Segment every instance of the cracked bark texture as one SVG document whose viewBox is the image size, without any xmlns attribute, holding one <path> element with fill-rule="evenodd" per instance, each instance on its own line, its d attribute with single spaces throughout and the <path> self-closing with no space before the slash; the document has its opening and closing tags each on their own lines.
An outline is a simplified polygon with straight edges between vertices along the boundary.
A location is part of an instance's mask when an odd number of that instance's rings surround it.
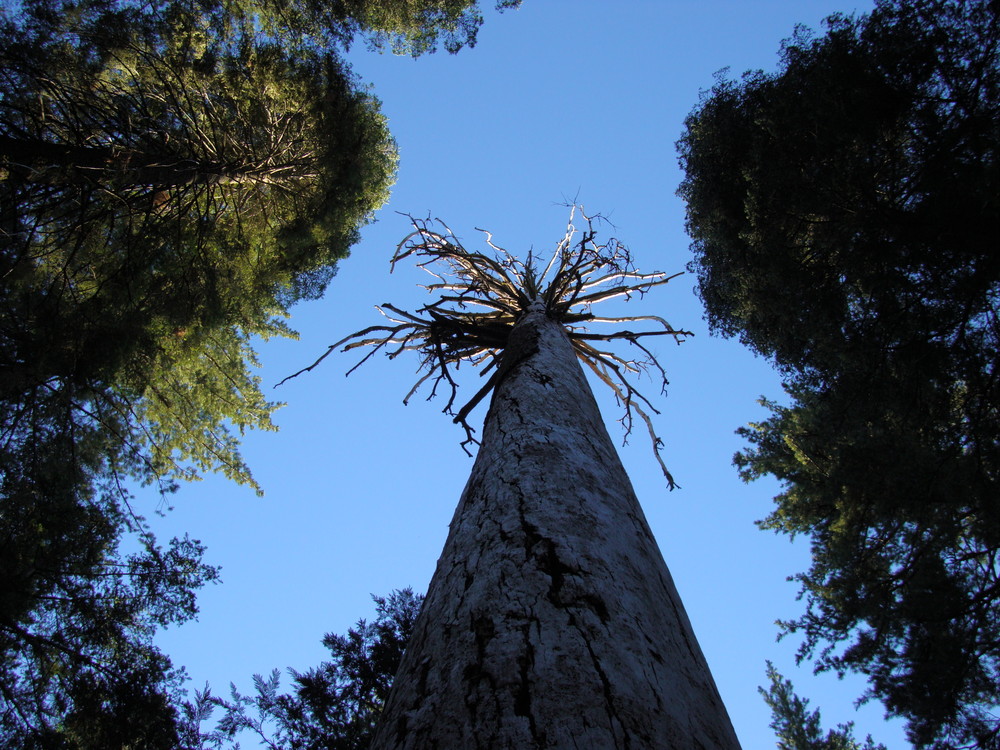
<svg viewBox="0 0 1000 750">
<path fill-rule="evenodd" d="M 481 446 L 384 713 L 371 750 L 431 749 L 446 750 L 552 748 L 656 750 L 736 750 L 740 746 L 678 595 L 565 332 L 536 302 L 515 326 L 503 354 L 502 375 L 486 419 Z"/>
</svg>

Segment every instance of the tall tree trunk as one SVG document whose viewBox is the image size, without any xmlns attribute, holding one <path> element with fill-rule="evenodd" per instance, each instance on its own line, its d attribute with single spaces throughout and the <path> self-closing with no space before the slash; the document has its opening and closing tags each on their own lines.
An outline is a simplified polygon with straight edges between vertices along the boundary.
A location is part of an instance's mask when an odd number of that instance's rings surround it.
<svg viewBox="0 0 1000 750">
<path fill-rule="evenodd" d="M 632 750 L 738 750 L 739 744 L 668 571 L 612 443 L 566 332 L 535 303 L 511 331 L 475 465 L 450 527 L 450 532 L 372 746 L 373 750 L 423 749 L 628 748 Z"/>
</svg>

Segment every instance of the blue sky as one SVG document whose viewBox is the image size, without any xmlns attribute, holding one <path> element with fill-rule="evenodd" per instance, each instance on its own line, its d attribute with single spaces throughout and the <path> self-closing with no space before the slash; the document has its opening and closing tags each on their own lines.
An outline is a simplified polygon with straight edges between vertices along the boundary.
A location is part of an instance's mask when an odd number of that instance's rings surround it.
<svg viewBox="0 0 1000 750">
<path fill-rule="evenodd" d="M 407 266 L 389 276 L 388 258 L 409 227 L 401 212 L 443 218 L 470 249 L 481 246 L 480 227 L 492 230 L 495 242 L 519 254 L 550 250 L 563 235 L 571 199 L 610 218 L 641 270 L 682 271 L 689 259 L 675 148 L 685 117 L 718 70 L 775 69 L 780 41 L 800 22 L 816 29 L 830 12 L 867 12 L 870 0 L 527 0 L 517 12 L 488 13 L 477 47 L 452 57 L 441 53 L 416 60 L 353 50 L 354 71 L 379 95 L 401 153 L 399 177 L 390 200 L 336 276 L 323 300 L 294 308 L 291 324 L 302 335 L 299 341 L 273 341 L 261 347 L 267 386 L 314 360 L 328 344 L 380 320 L 372 306 L 387 301 L 412 309 L 428 299 L 416 285 L 428 277 Z M 187 532 L 207 544 L 209 561 L 222 566 L 222 583 L 201 593 L 199 620 L 164 633 L 158 642 L 192 677 L 191 685 L 225 693 L 231 680 L 250 693 L 252 675 L 277 667 L 303 670 L 327 658 L 319 639 L 328 631 L 341 632 L 374 612 L 369 596 L 408 586 L 425 591 L 443 544 L 450 519 L 473 462 L 458 447 L 464 433 L 440 413 L 444 401 L 400 403 L 415 379 L 416 360 L 375 358 L 345 380 L 356 357 L 336 354 L 316 370 L 273 391 L 287 405 L 276 414 L 280 432 L 248 436 L 244 453 L 267 494 L 263 500 L 216 477 L 185 487 L 169 500 L 175 509 L 155 524 L 161 537 Z M 808 540 L 789 541 L 757 529 L 779 487 L 769 481 L 743 485 L 730 461 L 741 445 L 733 430 L 765 415 L 755 399 L 782 395 L 777 375 L 737 343 L 709 336 L 688 274 L 628 307 L 633 314 L 656 314 L 697 334 L 682 345 L 656 344 L 671 384 L 655 423 L 666 444 L 665 459 L 683 489 L 668 493 L 644 435 L 620 450 L 745 750 L 775 746 L 769 712 L 757 693 L 768 658 L 822 711 L 827 725 L 850 721 L 893 749 L 904 745 L 901 725 L 884 721 L 879 704 L 853 709 L 865 683 L 794 666 L 795 641 L 776 642 L 776 621 L 800 614 L 796 585 L 785 578 L 808 567 Z M 612 438 L 621 439 L 614 400 L 595 387 Z M 159 499 L 150 493 L 139 498 L 152 511 Z M 470 421 L 482 424 L 482 406 Z M 473 374 L 466 394 L 479 387 Z"/>
</svg>

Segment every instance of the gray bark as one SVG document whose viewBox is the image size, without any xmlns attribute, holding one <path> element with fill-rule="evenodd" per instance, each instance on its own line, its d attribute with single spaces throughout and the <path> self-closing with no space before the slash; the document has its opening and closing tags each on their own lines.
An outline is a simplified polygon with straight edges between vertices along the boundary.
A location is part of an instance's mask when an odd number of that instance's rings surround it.
<svg viewBox="0 0 1000 750">
<path fill-rule="evenodd" d="M 554 748 L 656 750 L 738 750 L 738 741 L 667 569 L 613 445 L 566 333 L 536 303 L 515 327 L 503 356 L 502 375 L 485 422 L 482 444 L 372 746 L 373 750 L 439 748 L 443 750 Z"/>
</svg>

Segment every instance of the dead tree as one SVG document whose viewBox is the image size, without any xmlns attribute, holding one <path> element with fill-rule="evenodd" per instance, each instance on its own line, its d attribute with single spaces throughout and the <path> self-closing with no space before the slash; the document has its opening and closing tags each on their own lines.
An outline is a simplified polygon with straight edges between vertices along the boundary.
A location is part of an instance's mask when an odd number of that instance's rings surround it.
<svg viewBox="0 0 1000 750">
<path fill-rule="evenodd" d="M 603 422 L 580 362 L 612 389 L 624 407 L 626 431 L 637 415 L 646 425 L 670 488 L 675 485 L 661 458 L 649 414 L 653 407 L 631 383 L 629 376 L 650 367 L 666 382 L 663 370 L 642 340 L 655 335 L 682 339 L 690 334 L 655 316 L 600 318 L 591 307 L 610 298 L 639 296 L 673 277 L 635 272 L 625 247 L 614 241 L 599 245 L 591 219 L 579 233 L 571 223 L 551 260 L 543 268 L 531 254 L 523 263 L 488 241 L 495 255 L 468 252 L 446 227 L 441 233 L 422 221 L 397 250 L 393 263 L 412 256 L 436 278 L 427 288 L 441 296 L 413 314 L 384 303 L 380 309 L 390 322 L 355 333 L 329 349 L 367 347 L 393 357 L 410 350 L 423 356 L 424 373 L 407 398 L 423 383 L 448 391 L 446 408 L 466 430 L 466 446 L 475 439 L 467 419 L 473 406 L 493 394 L 475 462 L 372 746 L 376 750 L 411 748 L 597 748 L 734 750 L 739 743 L 665 564 Z M 487 382 L 463 407 L 456 409 L 455 368 L 464 361 L 478 365 Z M 620 339 L 639 349 L 642 360 L 627 359 L 606 346 Z M 590 331 L 594 324 L 637 324 L 645 330 Z"/>
</svg>

